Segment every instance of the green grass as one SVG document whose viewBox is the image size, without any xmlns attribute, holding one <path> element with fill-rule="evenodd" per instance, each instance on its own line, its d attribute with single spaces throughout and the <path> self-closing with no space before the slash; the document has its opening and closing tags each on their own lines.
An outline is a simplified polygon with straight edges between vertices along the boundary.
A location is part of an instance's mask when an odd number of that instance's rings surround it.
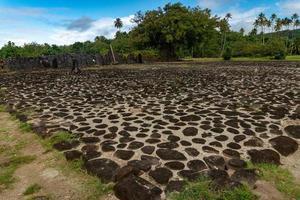
<svg viewBox="0 0 300 200">
<path fill-rule="evenodd" d="M 21 121 L 19 127 L 21 131 L 27 133 L 32 131 L 32 128 L 30 124 L 22 122 Z"/>
<path fill-rule="evenodd" d="M 27 196 L 25 195 L 31 195 L 40 191 L 42 187 L 40 185 L 36 184 L 34 184 L 30 185 L 24 192 L 23 195 Z"/>
<path fill-rule="evenodd" d="M 169 194 L 168 199 L 171 200 L 256 200 L 257 198 L 251 191 L 247 186 L 244 186 L 238 187 L 234 189 L 227 189 L 219 191 L 217 191 L 213 190 L 211 186 L 212 184 L 210 180 L 208 179 L 202 178 L 195 182 L 189 183 L 188 183 L 182 192 L 178 193 L 173 193 Z"/>
<path fill-rule="evenodd" d="M 272 58 L 274 57 L 232 57 L 231 61 L 277 61 Z M 201 62 L 216 62 L 223 61 L 223 59 L 221 58 L 186 58 L 182 60 L 184 61 L 188 61 Z M 300 55 L 295 55 L 291 56 L 287 56 L 286 58 L 286 61 L 300 61 Z"/>
<path fill-rule="evenodd" d="M 2 187 L 4 189 L 9 188 L 10 185 L 15 182 L 15 177 L 14 179 L 13 175 L 16 169 L 22 165 L 27 164 L 33 161 L 36 158 L 33 156 L 21 156 L 15 155 L 15 156 L 8 158 L 9 162 L 2 166 L 0 166 L 0 186 L 3 186 L 0 188 L 0 192 Z"/>
<path fill-rule="evenodd" d="M 258 164 L 252 165 L 254 164 L 249 164 L 247 165 L 251 168 L 255 168 L 259 170 L 261 179 L 262 179 L 273 184 L 278 190 L 279 191 L 284 194 L 287 198 L 299 200 L 300 198 L 300 184 L 296 183 L 294 176 L 288 170 L 272 164 Z"/>
<path fill-rule="evenodd" d="M 0 105 L 0 112 L 5 112 L 6 110 L 6 106 L 2 105 Z"/>
<path fill-rule="evenodd" d="M 40 140 L 41 144 L 48 150 L 52 150 L 53 145 L 60 142 L 65 141 L 71 142 L 75 137 L 71 133 L 63 131 L 60 131 L 54 134 L 49 138 L 42 140 Z"/>
<path fill-rule="evenodd" d="M 300 55 L 294 55 L 292 56 L 288 56 L 287 55 L 286 60 L 291 61 L 300 61 Z"/>
<path fill-rule="evenodd" d="M 91 177 L 87 183 L 85 185 L 85 189 L 88 190 L 87 193 L 90 194 L 87 198 L 89 200 L 98 200 L 99 198 L 112 192 L 113 185 L 111 184 L 105 184 L 101 182 L 99 178 L 95 177 Z"/>
</svg>

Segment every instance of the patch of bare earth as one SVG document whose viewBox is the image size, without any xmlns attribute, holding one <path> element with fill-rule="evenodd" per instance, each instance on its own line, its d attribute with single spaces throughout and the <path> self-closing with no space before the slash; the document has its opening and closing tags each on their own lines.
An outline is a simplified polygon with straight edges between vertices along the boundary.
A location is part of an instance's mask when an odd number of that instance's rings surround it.
<svg viewBox="0 0 300 200">
<path fill-rule="evenodd" d="M 23 133 L 19 130 L 18 123 L 11 120 L 9 114 L 0 112 L 0 126 L 3 130 L 5 129 L 11 140 L 0 141 L 2 146 L 3 144 L 8 148 L 13 148 L 17 141 L 23 141 L 27 144 L 20 151 L 21 155 L 26 156 L 34 156 L 37 158 L 32 162 L 21 166 L 15 171 L 14 175 L 15 181 L 12 186 L 1 192 L 0 190 L 0 200 L 14 200 L 29 199 L 33 197 L 42 196 L 46 197 L 50 199 L 71 200 L 88 199 L 91 194 L 88 194 L 89 190 L 85 186 L 88 180 L 88 175 L 80 174 L 70 171 L 66 172 L 60 168 L 68 163 L 66 161 L 59 158 L 52 152 L 47 152 L 34 134 L 28 133 Z M 23 194 L 28 187 L 34 184 L 41 186 L 41 190 L 33 195 L 25 196 Z M 113 195 L 108 195 L 103 197 L 99 197 L 99 199 L 107 199 L 114 200 Z M 1 131 L 0 134 L 4 134 Z"/>
</svg>

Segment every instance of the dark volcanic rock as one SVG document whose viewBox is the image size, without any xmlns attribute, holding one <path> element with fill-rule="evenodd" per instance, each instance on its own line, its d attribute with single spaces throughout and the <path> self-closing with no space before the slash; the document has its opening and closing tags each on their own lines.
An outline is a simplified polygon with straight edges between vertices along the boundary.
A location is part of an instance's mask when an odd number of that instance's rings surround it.
<svg viewBox="0 0 300 200">
<path fill-rule="evenodd" d="M 226 170 L 225 169 L 225 161 L 223 157 L 222 156 L 212 155 L 213 156 L 205 157 L 204 156 L 204 160 L 209 167 L 209 168 L 214 169 Z"/>
<path fill-rule="evenodd" d="M 230 159 L 228 162 L 228 166 L 233 169 L 237 169 L 244 168 L 248 165 L 247 164 L 244 160 L 238 159 Z"/>
<path fill-rule="evenodd" d="M 115 156 L 123 160 L 128 160 L 132 158 L 134 154 L 134 151 L 126 150 L 117 150 L 114 155 Z"/>
<path fill-rule="evenodd" d="M 203 161 L 199 160 L 192 160 L 188 162 L 187 165 L 191 170 L 196 171 L 202 171 L 206 169 L 207 169 L 207 167 L 205 163 Z"/>
<path fill-rule="evenodd" d="M 158 149 L 156 152 L 156 153 L 161 159 L 166 160 L 186 160 L 186 157 L 181 153 L 175 150 L 167 149 Z"/>
<path fill-rule="evenodd" d="M 291 126 L 287 126 L 284 130 L 291 136 L 296 139 L 300 139 L 300 125 L 289 125 Z"/>
<path fill-rule="evenodd" d="M 184 188 L 184 187 L 186 184 L 186 182 L 184 181 L 177 180 L 175 181 L 170 181 L 167 185 L 165 189 L 165 192 L 168 193 L 177 192 L 181 192 Z"/>
<path fill-rule="evenodd" d="M 254 185 L 258 179 L 258 176 L 255 170 L 256 169 L 239 169 L 234 172 L 234 173 L 231 177 L 232 180 L 239 182 L 247 182 L 249 186 L 254 186 Z"/>
<path fill-rule="evenodd" d="M 186 136 L 196 136 L 198 133 L 198 129 L 197 129 L 193 127 L 187 127 L 189 128 L 185 128 L 183 131 L 183 134 Z"/>
<path fill-rule="evenodd" d="M 119 165 L 113 161 L 108 159 L 102 158 L 104 159 L 99 159 L 87 161 L 84 165 L 86 169 L 89 174 L 95 175 L 98 177 L 105 183 L 113 181 L 113 177 L 115 176 L 116 170 L 120 169 L 119 168 Z"/>
<path fill-rule="evenodd" d="M 269 141 L 275 150 L 276 149 L 281 155 L 285 156 L 288 156 L 292 154 L 298 150 L 298 143 L 294 140 L 288 137 L 284 136 L 280 136 L 275 138 L 274 138 L 270 140 Z"/>
<path fill-rule="evenodd" d="M 154 170 L 149 172 L 149 176 L 151 176 L 157 183 L 162 184 L 166 184 L 168 183 L 170 178 L 171 178 L 173 174 L 172 173 L 169 169 L 165 168 L 160 167 L 162 168 L 157 168 Z"/>
<path fill-rule="evenodd" d="M 70 151 L 64 152 L 64 154 L 67 160 L 70 161 L 78 159 L 80 159 L 82 155 L 82 152 L 77 150 L 74 150 Z"/>
<path fill-rule="evenodd" d="M 186 115 L 188 116 L 184 116 L 180 118 L 180 120 L 185 121 L 198 121 L 202 118 L 201 117 L 194 115 Z"/>
<path fill-rule="evenodd" d="M 273 164 L 280 165 L 280 155 L 276 152 L 270 149 L 258 150 L 252 149 L 254 150 L 249 150 L 248 153 L 250 155 L 252 163 L 269 163 Z"/>
<path fill-rule="evenodd" d="M 116 196 L 118 198 L 121 200 L 161 200 L 160 196 L 162 192 L 162 190 L 152 184 L 144 179 L 141 178 L 133 175 L 129 175 L 116 184 L 113 189 Z"/>
<path fill-rule="evenodd" d="M 148 160 L 132 160 L 128 162 L 128 165 L 140 170 L 145 171 L 143 172 L 148 172 L 151 168 L 152 163 Z"/>
</svg>

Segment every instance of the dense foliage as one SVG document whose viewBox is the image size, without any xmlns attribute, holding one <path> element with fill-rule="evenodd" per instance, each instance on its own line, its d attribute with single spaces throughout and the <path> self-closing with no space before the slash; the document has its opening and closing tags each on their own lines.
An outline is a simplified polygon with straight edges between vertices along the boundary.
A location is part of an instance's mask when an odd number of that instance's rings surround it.
<svg viewBox="0 0 300 200">
<path fill-rule="evenodd" d="M 164 7 L 142 13 L 138 12 L 132 20 L 137 25 L 129 32 L 122 32 L 123 23 L 119 17 L 113 22 L 118 31 L 114 39 L 107 39 L 102 36 L 97 36 L 94 41 L 78 42 L 71 45 L 59 46 L 55 45 L 31 43 L 20 47 L 16 46 L 13 42 L 9 42 L 0 49 L 0 59 L 4 59 L 12 57 L 35 57 L 43 55 L 52 55 L 66 53 L 99 53 L 103 54 L 108 53 L 111 44 L 115 52 L 120 53 L 124 55 L 142 53 L 145 57 L 159 57 L 166 60 L 183 58 L 188 57 L 228 57 L 230 48 L 230 56 L 236 57 L 240 56 L 247 57 L 258 57 L 262 56 L 279 57 L 283 58 L 288 54 L 300 54 L 300 30 L 297 29 L 300 25 L 299 17 L 296 13 L 290 18 L 279 19 L 274 13 L 269 19 L 262 13 L 256 19 L 253 30 L 246 35 L 243 28 L 238 32 L 230 30 L 229 22 L 232 17 L 229 12 L 223 19 L 210 13 L 212 12 L 208 9 L 202 9 L 198 7 L 193 8 L 184 6 L 180 3 L 168 4 Z"/>
</svg>

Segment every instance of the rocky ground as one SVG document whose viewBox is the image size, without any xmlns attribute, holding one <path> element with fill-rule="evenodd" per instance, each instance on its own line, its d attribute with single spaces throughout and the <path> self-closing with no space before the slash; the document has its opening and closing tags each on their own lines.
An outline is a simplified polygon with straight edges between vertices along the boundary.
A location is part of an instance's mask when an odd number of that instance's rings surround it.
<svg viewBox="0 0 300 200">
<path fill-rule="evenodd" d="M 239 184 L 250 171 L 243 171 L 246 161 L 257 163 L 265 162 L 280 165 L 290 164 L 297 165 L 288 158 L 297 151 L 300 138 L 299 64 L 291 63 L 237 63 L 232 65 L 228 64 L 209 64 L 165 67 L 157 65 L 137 68 L 86 70 L 81 75 L 70 75 L 65 71 L 51 71 L 31 73 L 18 73 L 0 74 L 0 84 L 4 103 L 8 104 L 10 112 L 18 111 L 20 119 L 34 124 L 33 128 L 41 137 L 48 137 L 58 131 L 68 131 L 77 137 L 72 141 L 56 143 L 53 147 L 63 152 L 67 160 L 83 159 L 85 168 L 89 173 L 97 176 L 104 182 L 116 181 L 115 191 L 117 197 L 124 199 L 156 199 L 165 196 L 164 190 L 168 192 L 180 189 L 184 183 L 183 179 L 193 180 L 205 172 L 212 178 L 221 176 L 226 177 L 220 184 Z M 135 198 L 129 195 L 135 193 Z"/>
</svg>

